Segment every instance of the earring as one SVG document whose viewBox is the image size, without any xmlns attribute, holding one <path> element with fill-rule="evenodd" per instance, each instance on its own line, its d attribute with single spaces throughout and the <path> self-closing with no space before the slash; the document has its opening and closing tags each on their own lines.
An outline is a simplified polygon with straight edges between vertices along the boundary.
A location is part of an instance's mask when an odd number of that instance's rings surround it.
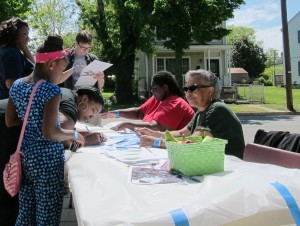
<svg viewBox="0 0 300 226">
<path fill-rule="evenodd" d="M 80 109 L 84 112 L 88 109 L 88 104 L 82 101 L 78 104 L 78 109 L 82 108 L 79 106 L 83 104 L 84 105 L 85 105 L 84 109 Z"/>
</svg>

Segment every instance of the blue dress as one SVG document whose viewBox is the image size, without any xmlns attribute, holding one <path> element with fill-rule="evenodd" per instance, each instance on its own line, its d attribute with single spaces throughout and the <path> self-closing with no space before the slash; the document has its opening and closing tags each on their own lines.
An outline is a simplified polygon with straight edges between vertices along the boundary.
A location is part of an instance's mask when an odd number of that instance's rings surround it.
<svg viewBox="0 0 300 226">
<path fill-rule="evenodd" d="M 19 194 L 19 214 L 17 220 L 16 225 L 59 225 L 63 199 L 63 182 L 64 160 L 64 147 L 60 142 L 43 138 L 42 131 L 43 114 L 45 103 L 55 96 L 61 95 L 61 91 L 59 87 L 51 83 L 44 82 L 38 88 L 34 96 L 27 124 L 25 131 L 21 149 L 23 153 L 22 158 L 22 172 L 23 176 L 22 181 L 21 190 Z M 17 79 L 10 90 L 10 96 L 15 107 L 19 117 L 23 120 L 24 118 L 30 95 L 32 91 L 33 87 L 36 83 L 24 83 L 22 79 Z"/>
</svg>

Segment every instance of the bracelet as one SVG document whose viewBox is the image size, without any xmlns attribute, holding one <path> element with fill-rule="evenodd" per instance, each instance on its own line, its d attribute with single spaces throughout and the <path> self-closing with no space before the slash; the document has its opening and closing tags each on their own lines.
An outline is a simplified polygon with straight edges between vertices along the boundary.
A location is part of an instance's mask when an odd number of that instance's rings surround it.
<svg viewBox="0 0 300 226">
<path fill-rule="evenodd" d="M 120 111 L 119 110 L 115 111 L 116 113 L 116 118 L 119 118 L 120 116 Z"/>
<path fill-rule="evenodd" d="M 74 131 L 74 136 L 73 140 L 77 140 L 79 136 L 78 132 L 75 130 Z"/>
<path fill-rule="evenodd" d="M 154 146 L 155 148 L 159 148 L 161 143 L 161 139 L 159 138 L 155 138 L 154 142 Z"/>
</svg>

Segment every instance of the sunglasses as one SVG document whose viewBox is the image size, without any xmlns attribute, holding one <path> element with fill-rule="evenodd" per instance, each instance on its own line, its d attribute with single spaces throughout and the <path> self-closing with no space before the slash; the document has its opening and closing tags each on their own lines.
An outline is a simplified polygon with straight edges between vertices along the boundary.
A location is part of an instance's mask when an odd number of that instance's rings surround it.
<svg viewBox="0 0 300 226">
<path fill-rule="evenodd" d="M 202 87 L 203 88 L 212 87 L 209 85 L 201 85 L 193 84 L 195 85 L 188 86 L 184 86 L 183 89 L 185 92 L 189 92 L 188 91 L 192 93 L 199 91 Z"/>
</svg>

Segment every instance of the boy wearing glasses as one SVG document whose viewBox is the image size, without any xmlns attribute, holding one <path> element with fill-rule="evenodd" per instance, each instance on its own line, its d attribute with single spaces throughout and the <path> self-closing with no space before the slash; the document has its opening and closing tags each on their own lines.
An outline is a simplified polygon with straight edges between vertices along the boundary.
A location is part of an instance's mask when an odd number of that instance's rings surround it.
<svg viewBox="0 0 300 226">
<path fill-rule="evenodd" d="M 94 60 L 98 60 L 97 56 L 94 55 L 88 52 L 92 49 L 92 36 L 88 31 L 84 30 L 81 30 L 76 36 L 75 46 L 73 47 L 69 56 L 69 62 L 67 67 L 66 70 L 73 68 L 73 74 L 66 80 L 62 86 L 69 89 L 73 90 L 75 89 L 75 85 L 78 80 L 83 69 L 84 68 Z M 103 72 L 99 72 L 99 74 L 96 74 L 94 78 L 98 80 L 98 81 L 95 85 L 96 88 L 97 86 L 100 90 L 101 89 L 104 83 L 104 76 Z"/>
</svg>

